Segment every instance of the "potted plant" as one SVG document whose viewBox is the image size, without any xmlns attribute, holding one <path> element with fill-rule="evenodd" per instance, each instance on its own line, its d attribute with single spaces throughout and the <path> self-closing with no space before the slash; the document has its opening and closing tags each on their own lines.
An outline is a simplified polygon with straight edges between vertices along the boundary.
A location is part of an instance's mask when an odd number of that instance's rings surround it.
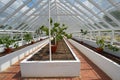
<svg viewBox="0 0 120 80">
<path fill-rule="evenodd" d="M 116 46 L 110 45 L 112 44 L 108 44 L 104 47 L 106 47 L 114 52 L 120 51 L 118 50 L 120 49 Z"/>
<path fill-rule="evenodd" d="M 3 36 L 2 42 L 5 46 L 5 51 L 6 53 L 10 53 L 12 50 L 13 49 L 9 46 L 12 45 L 15 41 L 15 40 L 10 38 L 10 36 L 5 36 L 4 38 Z"/>
<path fill-rule="evenodd" d="M 89 32 L 86 30 L 80 29 L 80 33 L 82 34 L 82 39 L 83 37 L 83 36 L 87 34 Z M 81 40 L 80 43 L 83 44 L 83 40 Z"/>
<path fill-rule="evenodd" d="M 60 25 L 61 24 L 56 22 L 56 23 L 53 23 L 52 18 L 50 18 L 50 24 L 51 24 L 51 27 L 53 25 L 53 27 L 51 28 L 51 36 L 53 38 L 51 42 L 53 44 L 51 45 L 51 51 L 52 51 L 52 53 L 56 52 L 56 49 L 57 49 L 57 41 L 59 41 L 59 40 L 63 39 L 64 36 L 66 36 L 67 38 L 71 38 L 72 37 L 72 34 L 68 34 L 65 31 L 68 28 L 65 26 L 65 24 Z M 45 26 L 44 25 L 42 25 L 42 31 L 44 31 L 46 33 L 47 36 L 49 34 L 49 30 L 48 27 Z M 54 25 L 53 24 L 54 24 Z"/>
<path fill-rule="evenodd" d="M 27 42 L 28 42 L 29 44 L 30 40 L 32 45 L 34 43 L 32 35 L 30 33 L 26 33 L 25 35 L 24 33 L 23 39 Z"/>
<path fill-rule="evenodd" d="M 97 38 L 96 41 L 97 46 L 98 44 L 98 48 L 95 49 L 99 52 L 103 51 L 103 50 L 105 46 L 105 42 L 103 38 Z"/>
</svg>

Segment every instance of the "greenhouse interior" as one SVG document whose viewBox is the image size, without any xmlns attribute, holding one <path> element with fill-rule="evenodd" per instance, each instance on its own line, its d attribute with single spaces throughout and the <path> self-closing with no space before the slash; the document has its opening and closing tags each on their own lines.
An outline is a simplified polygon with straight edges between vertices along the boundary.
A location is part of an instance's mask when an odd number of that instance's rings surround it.
<svg viewBox="0 0 120 80">
<path fill-rule="evenodd" d="M 0 0 L 0 80 L 57 80 L 120 80 L 120 0 Z"/>
</svg>

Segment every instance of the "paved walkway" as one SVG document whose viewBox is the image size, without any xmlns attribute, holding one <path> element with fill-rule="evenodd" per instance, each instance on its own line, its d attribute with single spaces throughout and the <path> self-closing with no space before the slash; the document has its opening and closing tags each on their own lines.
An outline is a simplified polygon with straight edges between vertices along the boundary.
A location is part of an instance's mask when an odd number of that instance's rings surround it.
<svg viewBox="0 0 120 80">
<path fill-rule="evenodd" d="M 62 78 L 64 77 L 60 78 L 61 77 L 53 78 L 23 78 L 21 77 L 20 68 L 19 62 L 17 62 L 17 63 L 13 65 L 9 68 L 3 72 L 0 73 L 0 80 L 113 80 L 111 79 L 102 71 L 95 65 L 87 58 L 79 51 L 72 46 L 71 46 L 74 51 L 80 60 L 81 62 L 80 72 L 81 70 L 80 75 L 79 77 L 72 77 Z"/>
</svg>

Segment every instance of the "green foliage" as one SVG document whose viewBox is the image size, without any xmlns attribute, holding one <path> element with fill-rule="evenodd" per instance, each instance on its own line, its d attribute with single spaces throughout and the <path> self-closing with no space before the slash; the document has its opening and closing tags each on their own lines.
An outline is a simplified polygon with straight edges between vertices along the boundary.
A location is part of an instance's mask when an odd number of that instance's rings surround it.
<svg viewBox="0 0 120 80">
<path fill-rule="evenodd" d="M 52 27 L 53 22 L 52 18 L 50 16 L 50 24 Z M 48 20 L 49 22 L 49 19 Z"/>
<path fill-rule="evenodd" d="M 25 33 L 27 34 L 24 34 L 23 38 L 25 41 L 30 42 L 33 38 L 31 34 L 29 33 Z"/>
<path fill-rule="evenodd" d="M 96 40 L 96 44 L 100 47 L 99 48 L 103 49 L 105 46 L 105 42 L 103 38 L 99 39 L 101 38 L 97 38 Z"/>
<path fill-rule="evenodd" d="M 88 32 L 86 29 L 85 32 L 82 28 L 80 31 L 81 34 L 82 32 L 82 35 L 86 35 Z"/>
<path fill-rule="evenodd" d="M 41 27 L 41 30 L 46 33 L 46 35 L 49 35 L 49 31 L 48 27 L 44 26 L 43 24 Z"/>
<path fill-rule="evenodd" d="M 0 38 L 0 44 L 3 44 L 3 38 Z"/>
<path fill-rule="evenodd" d="M 50 19 L 50 23 L 52 26 L 53 21 L 51 17 Z"/>
<path fill-rule="evenodd" d="M 43 33 L 42 28 L 43 30 L 44 25 L 43 25 L 37 29 L 36 32 L 37 35 L 41 35 Z"/>
<path fill-rule="evenodd" d="M 52 18 L 50 18 L 51 22 L 50 20 L 50 24 L 55 24 L 54 25 L 51 29 L 51 36 L 58 41 L 59 40 L 63 39 L 64 36 L 68 37 L 66 38 L 71 38 L 72 36 L 72 34 L 68 34 L 64 31 L 67 29 L 67 25 L 66 27 L 65 24 L 60 25 L 60 23 L 56 22 L 57 23 L 53 23 L 53 22 Z M 40 29 L 46 33 L 46 35 L 49 35 L 49 31 L 48 27 L 47 27 L 43 25 L 42 29 Z"/>
<path fill-rule="evenodd" d="M 66 34 L 65 36 L 69 39 L 73 38 L 72 37 L 72 34 Z"/>
<path fill-rule="evenodd" d="M 14 47 L 16 48 L 20 47 L 18 45 L 18 42 L 14 44 Z"/>
<path fill-rule="evenodd" d="M 119 48 L 116 46 L 114 46 L 110 44 L 109 44 L 105 46 L 109 48 L 108 49 L 112 50 L 114 52 L 119 51 Z"/>
<path fill-rule="evenodd" d="M 10 36 L 5 36 L 0 39 L 0 43 L 5 45 L 6 48 L 9 48 L 11 44 L 12 45 L 15 41 L 15 40 L 10 38 Z"/>
<path fill-rule="evenodd" d="M 14 38 L 13 39 L 16 41 L 17 41 L 21 40 L 20 35 L 16 35 L 12 37 Z"/>
</svg>

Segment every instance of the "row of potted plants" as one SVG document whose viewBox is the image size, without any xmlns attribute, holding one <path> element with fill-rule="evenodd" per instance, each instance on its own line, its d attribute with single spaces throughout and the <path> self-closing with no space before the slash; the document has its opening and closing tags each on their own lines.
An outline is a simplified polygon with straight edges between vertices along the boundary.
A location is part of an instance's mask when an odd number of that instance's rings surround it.
<svg viewBox="0 0 120 80">
<path fill-rule="evenodd" d="M 4 47 L 5 53 L 10 53 L 12 50 L 11 46 L 12 46 L 13 44 L 14 48 L 18 48 L 19 46 L 17 41 L 18 41 L 17 37 L 15 35 L 13 38 L 7 35 L 0 38 L 0 44 L 3 44 L 5 48 Z M 31 34 L 29 33 L 25 33 L 23 37 L 23 41 L 24 40 L 27 42 L 29 42 L 33 40 L 33 38 Z"/>
<path fill-rule="evenodd" d="M 113 52 L 118 51 L 120 50 L 117 46 L 113 45 L 109 44 L 111 43 L 106 43 L 104 39 L 102 38 L 97 38 L 96 41 L 96 43 L 98 46 L 97 50 L 99 51 L 103 51 L 103 50 L 105 47 L 113 51 Z"/>
<path fill-rule="evenodd" d="M 95 49 L 98 51 L 103 51 L 103 50 L 105 47 L 113 51 L 113 52 L 118 51 L 120 50 L 117 46 L 106 43 L 104 39 L 99 37 L 96 38 L 96 43 L 98 47 L 98 48 Z M 86 30 L 81 29 L 80 32 L 82 35 L 82 37 L 88 33 L 88 31 Z M 83 41 L 80 42 L 83 43 Z"/>
</svg>

